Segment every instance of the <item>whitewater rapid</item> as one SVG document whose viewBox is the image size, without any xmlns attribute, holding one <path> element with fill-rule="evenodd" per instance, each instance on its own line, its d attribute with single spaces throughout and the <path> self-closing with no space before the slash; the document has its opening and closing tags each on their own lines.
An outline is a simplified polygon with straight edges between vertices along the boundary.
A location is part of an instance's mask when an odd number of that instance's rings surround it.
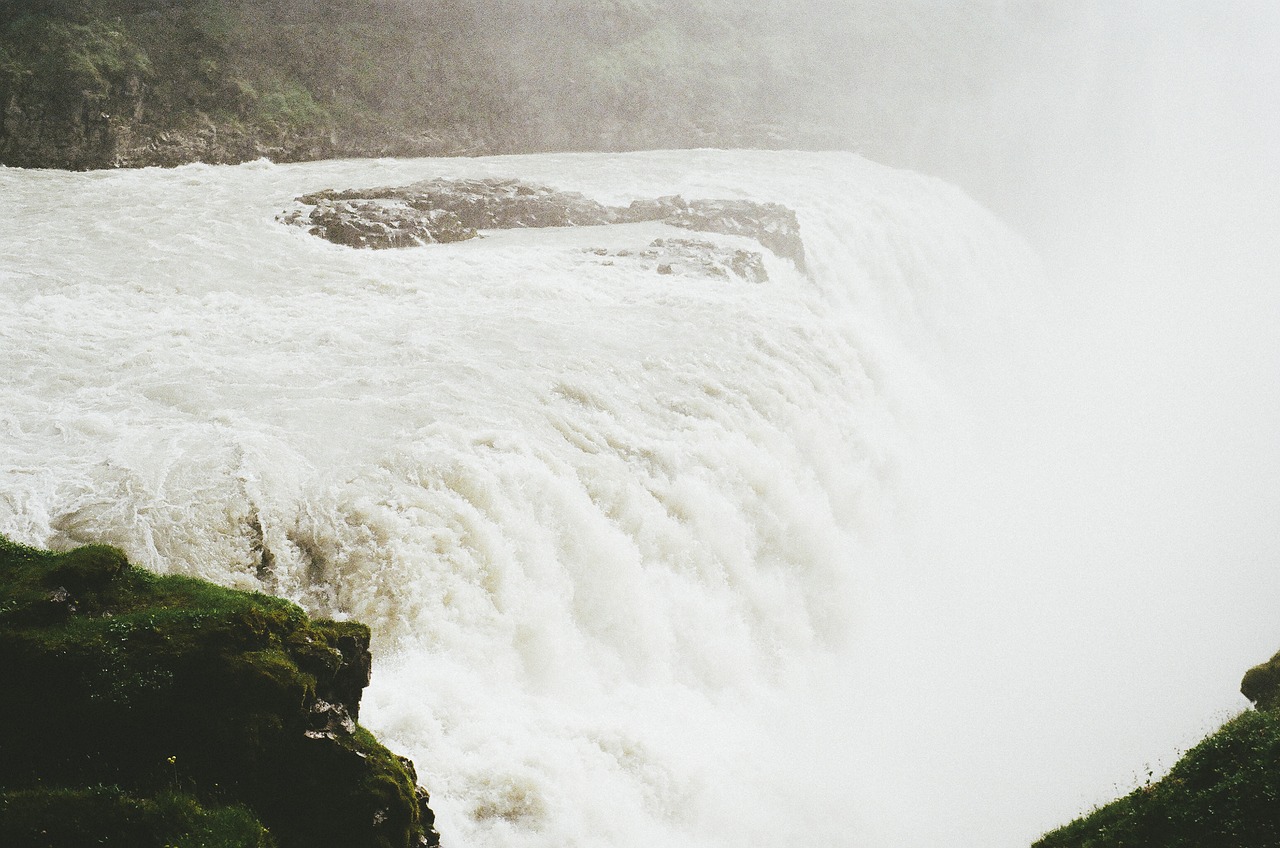
<svg viewBox="0 0 1280 848">
<path fill-rule="evenodd" d="M 1018 325 L 1008 307 L 1039 279 L 1019 239 L 956 189 L 931 178 L 877 166 L 851 154 L 696 152 L 199 166 L 81 174 L 0 170 L 0 534 L 55 549 L 94 540 L 118 545 L 144 567 L 287 596 L 316 614 L 365 620 L 374 630 L 375 669 L 362 717 L 393 749 L 413 756 L 448 846 L 860 845 L 875 813 L 857 802 L 871 762 L 822 748 L 853 728 L 796 725 L 843 711 L 805 711 L 856 661 L 868 583 L 888 567 L 920 489 L 921 444 L 948 414 L 948 373 Z M 396 185 L 438 177 L 512 176 L 614 203 L 673 194 L 784 203 L 798 213 L 808 272 L 766 252 L 767 283 L 667 274 L 604 261 L 591 249 L 636 247 L 677 231 L 655 224 L 503 232 L 465 243 L 376 252 L 337 247 L 275 220 L 297 195 L 320 189 Z M 708 238 L 759 250 L 746 239 Z"/>
</svg>

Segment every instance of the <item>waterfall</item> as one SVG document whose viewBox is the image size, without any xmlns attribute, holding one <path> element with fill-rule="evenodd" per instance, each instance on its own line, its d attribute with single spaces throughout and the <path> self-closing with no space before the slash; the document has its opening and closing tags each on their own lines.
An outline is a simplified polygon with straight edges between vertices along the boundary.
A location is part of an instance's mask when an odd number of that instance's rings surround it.
<svg viewBox="0 0 1280 848">
<path fill-rule="evenodd" d="M 869 587 L 892 571 L 918 514 L 929 441 L 950 414 L 956 373 L 1021 331 L 1040 280 L 1035 262 L 1015 235 L 951 185 L 845 154 L 688 151 L 616 155 L 549 155 L 463 160 L 376 160 L 75 174 L 0 169 L 7 230 L 0 243 L 5 318 L 0 319 L 0 532 L 22 542 L 61 547 L 94 540 L 120 545 L 138 565 L 292 597 L 313 613 L 371 624 L 376 658 L 364 718 L 393 748 L 413 755 L 449 846 L 728 846 L 746 841 L 830 845 L 876 844 L 879 812 L 858 800 L 878 769 L 876 755 L 841 744 L 868 693 L 850 686 L 867 634 Z M 472 242 L 367 252 L 330 244 L 275 219 L 298 195 L 319 189 L 397 185 L 439 176 L 513 176 L 613 203 L 669 195 L 781 202 L 797 212 L 806 253 L 805 269 L 765 251 L 766 283 L 692 273 L 656 274 L 619 256 L 677 231 L 662 223 L 494 232 Z M 713 236 L 731 246 L 761 249 L 744 237 Z"/>
</svg>

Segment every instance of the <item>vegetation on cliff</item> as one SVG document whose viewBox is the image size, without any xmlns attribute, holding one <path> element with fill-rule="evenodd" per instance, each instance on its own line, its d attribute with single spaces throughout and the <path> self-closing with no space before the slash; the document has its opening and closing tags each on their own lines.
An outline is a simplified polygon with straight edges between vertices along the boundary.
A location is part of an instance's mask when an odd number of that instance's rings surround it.
<svg viewBox="0 0 1280 848">
<path fill-rule="evenodd" d="M 928 137 L 930 123 L 953 120 L 957 105 L 981 99 L 983 85 L 1019 23 L 996 8 L 941 10 L 912 2 L 888 8 L 881 0 L 768 4 L 726 0 L 122 0 L 18 0 L 0 4 L 0 165 L 87 168 L 201 161 L 234 162 L 265 156 L 277 161 L 371 155 L 421 155 L 706 146 L 845 147 L 888 158 Z"/>
<path fill-rule="evenodd" d="M 1280 844 L 1280 653 L 1266 663 L 1248 671 L 1242 684 L 1242 692 L 1259 706 L 1234 718 L 1187 753 L 1162 780 L 1142 786 L 1126 796 L 1043 837 L 1032 848 L 1273 848 Z"/>
<path fill-rule="evenodd" d="M 447 154 L 474 142 L 493 106 L 477 93 L 497 86 L 477 80 L 486 67 L 465 51 L 467 40 L 457 29 L 464 21 L 444 3 L 396 3 L 383 0 L 90 0 L 29 0 L 0 7 L 0 163 L 23 166 L 61 165 L 80 168 L 195 161 L 241 161 L 262 156 L 290 159 L 387 150 Z"/>
<path fill-rule="evenodd" d="M 121 551 L 101 545 L 52 554 L 0 539 L 0 661 L 6 712 L 0 731 L 0 845 L 72 847 L 86 844 L 242 848 L 408 848 L 434 842 L 431 813 L 409 762 L 393 755 L 357 724 L 359 700 L 370 670 L 369 631 L 359 623 L 312 620 L 290 602 L 177 576 L 159 577 L 130 566 Z"/>
</svg>

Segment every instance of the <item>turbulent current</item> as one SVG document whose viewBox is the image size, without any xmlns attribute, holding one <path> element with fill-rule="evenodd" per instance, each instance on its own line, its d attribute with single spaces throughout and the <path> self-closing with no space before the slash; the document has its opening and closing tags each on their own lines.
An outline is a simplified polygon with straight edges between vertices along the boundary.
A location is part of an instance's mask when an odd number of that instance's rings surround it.
<svg viewBox="0 0 1280 848">
<path fill-rule="evenodd" d="M 181 167 L 81 174 L 0 170 L 0 534 L 54 548 L 100 540 L 121 546 L 137 564 L 293 598 L 314 614 L 361 619 L 374 629 L 375 668 L 363 718 L 394 749 L 411 755 L 431 795 L 446 846 L 687 846 L 875 844 L 877 809 L 862 801 L 882 760 L 840 740 L 873 736 L 858 712 L 876 695 L 855 686 L 870 617 L 867 589 L 890 571 L 916 518 L 931 436 L 945 428 L 955 370 L 1015 327 L 1007 306 L 1039 282 L 1026 248 L 991 216 L 948 184 L 844 154 L 698 152 Z M 652 270 L 609 255 L 681 232 L 660 223 L 492 232 L 463 243 L 371 252 L 333 245 L 276 219 L 302 193 L 464 176 L 518 177 L 614 204 L 667 195 L 781 202 L 798 214 L 807 267 L 764 253 L 767 282 Z M 725 246 L 761 248 L 743 237 L 708 235 Z"/>
</svg>

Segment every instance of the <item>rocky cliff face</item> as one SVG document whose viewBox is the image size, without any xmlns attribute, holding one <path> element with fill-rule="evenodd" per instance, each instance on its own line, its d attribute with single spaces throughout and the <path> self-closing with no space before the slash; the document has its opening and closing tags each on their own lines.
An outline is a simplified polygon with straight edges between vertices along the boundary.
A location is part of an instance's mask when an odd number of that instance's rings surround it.
<svg viewBox="0 0 1280 848">
<path fill-rule="evenodd" d="M 0 5 L 0 165 L 81 169 L 183 164 L 188 162 L 233 163 L 266 157 L 279 162 L 349 156 L 442 155 L 484 148 L 470 128 L 484 124 L 483 115 L 443 117 L 382 102 L 388 86 L 423 88 L 399 77 L 414 42 L 395 18 L 373 17 L 390 8 L 384 0 L 337 0 L 316 5 L 307 0 L 264 0 L 260 4 L 227 0 L 74 0 L 43 0 L 39 3 Z"/>
<path fill-rule="evenodd" d="M 365 156 L 426 156 L 566 150 L 623 150 L 668 147 L 830 147 L 837 138 L 815 119 L 834 112 L 805 113 L 802 98 L 779 97 L 776 88 L 794 75 L 795 51 L 755 14 L 726 20 L 720 0 L 611 5 L 604 15 L 588 0 L 557 4 L 476 0 L 182 0 L 34 0 L 0 5 L 0 165 L 81 169 L 194 162 L 231 163 L 263 157 L 278 161 Z"/>
<path fill-rule="evenodd" d="M 272 130 L 214 116 L 197 110 L 180 116 L 154 116 L 148 111 L 143 84 L 135 79 L 108 97 L 86 96 L 73 103 L 51 100 L 37 93 L 10 92 L 0 116 L 0 164 L 16 167 L 57 167 L 75 170 L 155 166 L 169 167 L 188 163 L 235 164 L 265 158 L 277 162 L 307 161 L 328 158 L 392 156 L 436 156 L 485 151 L 484 143 L 471 137 L 448 139 L 383 131 L 355 137 L 329 130 Z M 157 120 L 162 117 L 182 119 L 178 121 Z"/>
<path fill-rule="evenodd" d="M 0 667 L 6 719 L 0 725 L 0 845 L 43 845 L 40 833 L 78 818 L 88 832 L 119 838 L 106 844 L 169 843 L 175 825 L 153 809 L 157 803 L 199 805 L 212 810 L 234 807 L 260 826 L 234 845 L 275 845 L 279 848 L 416 848 L 438 844 L 426 792 L 418 787 L 411 763 L 390 753 L 357 723 L 361 694 L 370 677 L 369 630 L 356 622 L 311 621 L 296 605 L 267 596 L 232 591 L 183 577 L 157 577 L 132 568 L 117 549 L 95 545 L 59 555 L 0 542 Z"/>
<path fill-rule="evenodd" d="M 55 102 L 18 90 L 9 93 L 0 116 L 0 161 L 19 167 L 36 167 L 45 162 L 59 162 L 70 168 L 79 169 L 110 166 L 114 159 L 114 149 L 118 143 L 112 124 L 111 110 L 118 102 L 123 108 L 124 102 L 84 96 L 74 103 Z"/>
</svg>

